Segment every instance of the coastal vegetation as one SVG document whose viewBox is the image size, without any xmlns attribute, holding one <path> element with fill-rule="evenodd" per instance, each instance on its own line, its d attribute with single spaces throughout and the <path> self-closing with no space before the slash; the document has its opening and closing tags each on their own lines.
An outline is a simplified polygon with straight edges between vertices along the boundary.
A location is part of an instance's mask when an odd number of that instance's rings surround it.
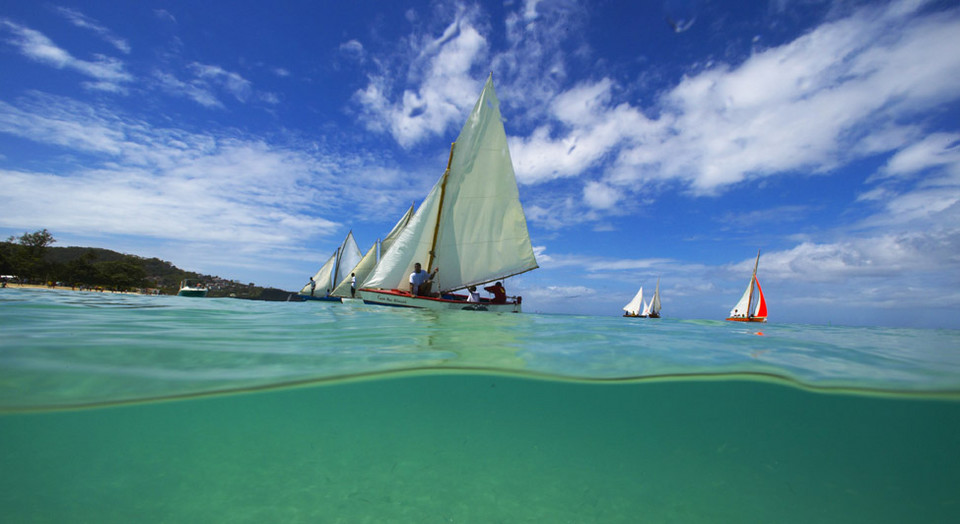
<svg viewBox="0 0 960 524">
<path fill-rule="evenodd" d="M 165 294 L 177 294 L 180 282 L 185 279 L 193 279 L 201 282 L 209 288 L 208 297 L 229 297 L 270 300 L 285 300 L 290 296 L 290 292 L 243 283 L 181 269 L 169 262 L 156 258 L 147 258 L 94 247 L 52 247 L 56 240 L 47 228 L 17 237 L 12 236 L 0 243 L 0 274 L 8 280 L 27 284 L 58 285 L 81 289 L 99 289 L 113 291 L 129 291 Z"/>
</svg>

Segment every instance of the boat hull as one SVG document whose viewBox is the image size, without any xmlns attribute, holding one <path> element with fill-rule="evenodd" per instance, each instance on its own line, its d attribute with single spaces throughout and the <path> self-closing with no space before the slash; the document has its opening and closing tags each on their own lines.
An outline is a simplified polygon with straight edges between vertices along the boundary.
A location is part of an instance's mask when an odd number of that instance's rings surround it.
<svg viewBox="0 0 960 524">
<path fill-rule="evenodd" d="M 363 302 L 369 304 L 398 307 L 417 308 L 436 310 L 459 310 L 504 312 L 521 313 L 521 301 L 518 297 L 517 302 L 509 302 L 502 304 L 495 304 L 483 299 L 479 302 L 467 302 L 465 296 L 448 294 L 441 297 L 430 297 L 414 296 L 409 293 L 397 290 L 385 290 L 363 289 L 357 294 L 362 296 Z"/>
<path fill-rule="evenodd" d="M 764 323 L 767 321 L 766 317 L 731 317 L 726 319 L 727 321 L 740 322 L 757 322 Z"/>
<path fill-rule="evenodd" d="M 207 293 L 207 289 L 180 289 L 177 296 L 188 297 L 206 297 Z"/>
<path fill-rule="evenodd" d="M 303 299 L 308 300 L 312 300 L 328 302 L 341 302 L 341 298 L 332 296 L 324 296 L 320 297 L 318 296 L 304 295 L 300 295 Z"/>
</svg>

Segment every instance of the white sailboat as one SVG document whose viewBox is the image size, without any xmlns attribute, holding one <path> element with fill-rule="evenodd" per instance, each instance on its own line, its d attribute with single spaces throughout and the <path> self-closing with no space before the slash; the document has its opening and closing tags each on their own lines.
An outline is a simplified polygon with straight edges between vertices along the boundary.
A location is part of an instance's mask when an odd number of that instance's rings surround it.
<svg viewBox="0 0 960 524">
<path fill-rule="evenodd" d="M 729 317 L 725 319 L 729 321 L 746 322 L 766 322 L 767 318 L 767 309 L 765 300 L 758 280 L 756 275 L 759 261 L 760 251 L 758 250 L 757 258 L 755 264 L 752 277 L 744 293 L 738 302 L 731 311 Z"/>
<path fill-rule="evenodd" d="M 653 296 L 649 304 L 646 304 L 641 315 L 642 317 L 651 318 L 660 318 L 661 303 L 660 301 L 659 286 L 660 280 L 658 276 L 657 285 Z"/>
<path fill-rule="evenodd" d="M 360 287 L 376 265 L 379 259 L 378 254 L 378 246 L 380 256 L 389 249 L 399 234 L 405 227 L 414 213 L 413 204 L 382 241 L 378 240 L 349 271 L 344 271 L 342 279 L 329 295 L 346 299 L 356 298 L 354 291 Z"/>
<path fill-rule="evenodd" d="M 641 286 L 639 290 L 630 302 L 622 308 L 625 312 L 623 316 L 626 317 L 641 317 L 641 309 L 645 309 L 645 305 L 643 299 L 643 287 Z"/>
<path fill-rule="evenodd" d="M 522 298 L 517 297 L 496 303 L 489 299 L 467 303 L 465 295 L 453 294 L 458 290 L 499 280 L 538 268 L 519 196 L 514 172 L 491 75 L 451 150 L 446 170 L 394 243 L 382 257 L 361 290 L 364 303 L 437 309 L 473 309 L 520 312 Z M 416 263 L 421 263 L 429 275 L 439 268 L 430 285 L 437 293 L 410 294 L 409 277 Z"/>
<path fill-rule="evenodd" d="M 340 246 L 311 279 L 300 291 L 299 295 L 307 299 L 340 302 L 340 297 L 333 296 L 332 292 L 336 285 L 343 280 L 345 270 L 355 267 L 362 257 L 351 230 Z"/>
<path fill-rule="evenodd" d="M 643 287 L 641 286 L 638 292 L 630 302 L 622 308 L 625 312 L 623 317 L 644 318 L 659 318 L 661 306 L 660 302 L 659 287 L 660 279 L 658 278 L 656 289 L 654 294 L 649 303 L 643 301 Z"/>
</svg>

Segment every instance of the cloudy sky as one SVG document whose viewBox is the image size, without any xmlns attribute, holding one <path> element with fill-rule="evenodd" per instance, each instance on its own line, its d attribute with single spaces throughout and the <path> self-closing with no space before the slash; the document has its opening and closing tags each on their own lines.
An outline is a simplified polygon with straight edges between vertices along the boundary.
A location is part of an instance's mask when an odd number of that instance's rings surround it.
<svg viewBox="0 0 960 524">
<path fill-rule="evenodd" d="M 369 2 L 255 1 L 62 3 L 12 0 L 0 7 L 0 233 L 4 238 L 47 227 L 61 245 L 96 246 L 169 261 L 182 268 L 296 291 L 352 230 L 364 252 L 442 175 L 450 146 L 490 72 L 494 75 L 525 212 L 541 268 L 505 282 L 509 293 L 524 295 L 526 311 L 617 315 L 641 285 L 651 291 L 659 275 L 665 317 L 722 319 L 746 287 L 757 251 L 771 321 L 960 328 L 960 8 L 955 1 L 846 1 L 574 0 Z"/>
</svg>

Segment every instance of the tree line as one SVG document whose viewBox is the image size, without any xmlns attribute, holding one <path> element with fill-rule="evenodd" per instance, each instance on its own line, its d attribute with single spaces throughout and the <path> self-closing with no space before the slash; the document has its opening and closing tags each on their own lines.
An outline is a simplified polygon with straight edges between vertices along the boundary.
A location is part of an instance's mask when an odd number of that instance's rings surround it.
<svg viewBox="0 0 960 524">
<path fill-rule="evenodd" d="M 204 275 L 183 271 L 169 263 L 155 258 L 148 259 L 97 248 L 51 248 L 56 240 L 46 228 L 32 233 L 25 233 L 18 237 L 12 236 L 0 244 L 0 274 L 22 283 L 48 285 L 58 283 L 65 286 L 106 289 L 116 291 L 127 291 L 158 290 L 163 293 L 177 293 L 181 279 L 189 278 L 204 280 Z"/>
</svg>

